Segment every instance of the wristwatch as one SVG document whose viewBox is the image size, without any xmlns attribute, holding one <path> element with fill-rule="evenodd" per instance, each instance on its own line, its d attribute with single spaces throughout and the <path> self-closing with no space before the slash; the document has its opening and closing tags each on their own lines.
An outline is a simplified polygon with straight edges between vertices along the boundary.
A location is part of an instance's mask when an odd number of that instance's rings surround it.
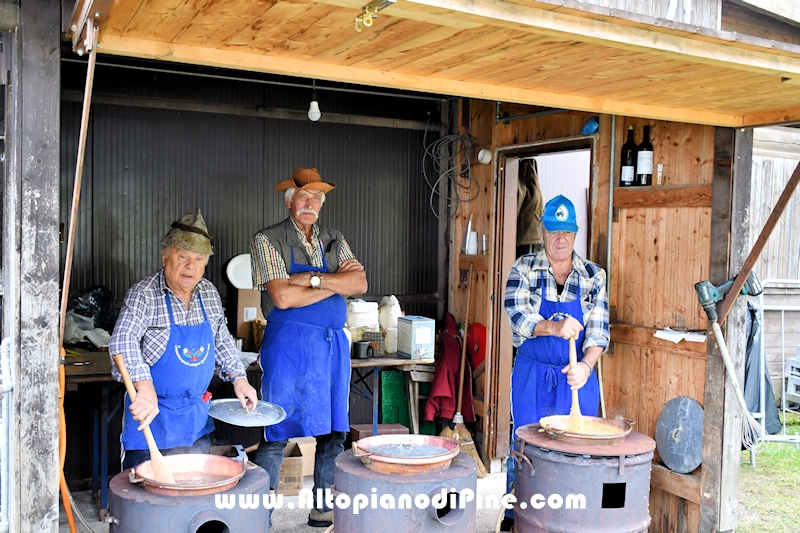
<svg viewBox="0 0 800 533">
<path fill-rule="evenodd" d="M 323 279 L 320 273 L 315 272 L 311 274 L 310 282 L 311 288 L 320 288 L 322 287 Z"/>
</svg>

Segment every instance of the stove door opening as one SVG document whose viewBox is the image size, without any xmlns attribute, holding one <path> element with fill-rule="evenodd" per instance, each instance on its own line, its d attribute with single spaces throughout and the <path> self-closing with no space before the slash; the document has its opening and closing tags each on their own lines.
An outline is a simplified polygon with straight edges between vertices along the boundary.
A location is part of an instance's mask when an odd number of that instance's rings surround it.
<svg viewBox="0 0 800 533">
<path fill-rule="evenodd" d="M 626 487 L 626 483 L 603 483 L 602 504 L 602 508 L 607 509 L 616 509 L 625 507 Z"/>
<path fill-rule="evenodd" d="M 212 520 L 202 524 L 198 528 L 194 530 L 190 529 L 190 533 L 231 533 L 229 527 L 223 522 L 216 520 Z"/>
<path fill-rule="evenodd" d="M 466 501 L 462 501 L 464 497 L 457 491 L 453 489 L 447 490 L 443 488 L 437 488 L 429 494 L 431 504 L 428 508 L 429 514 L 434 520 L 444 525 L 453 525 L 459 522 L 464 515 L 465 509 Z"/>
</svg>

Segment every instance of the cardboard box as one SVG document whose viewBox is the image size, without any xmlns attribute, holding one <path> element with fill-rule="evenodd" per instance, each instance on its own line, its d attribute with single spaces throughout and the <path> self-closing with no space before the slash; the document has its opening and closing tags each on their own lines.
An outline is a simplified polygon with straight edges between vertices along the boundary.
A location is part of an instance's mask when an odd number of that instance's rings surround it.
<svg viewBox="0 0 800 533">
<path fill-rule="evenodd" d="M 253 320 L 257 318 L 264 319 L 261 307 L 261 295 L 260 291 L 253 289 L 238 289 L 235 296 L 236 300 L 235 305 L 236 313 L 235 328 L 232 332 L 233 336 L 244 339 L 244 351 L 257 351 L 255 344 L 252 330 Z"/>
<path fill-rule="evenodd" d="M 351 443 L 373 435 L 373 428 L 372 424 L 354 424 L 350 426 L 350 437 Z M 409 434 L 409 428 L 400 424 L 378 424 L 378 435 L 393 434 Z"/>
<path fill-rule="evenodd" d="M 399 356 L 411 359 L 428 359 L 434 357 L 435 334 L 435 321 L 429 318 L 418 316 L 402 316 L 398 318 L 397 335 L 397 352 Z"/>
<path fill-rule="evenodd" d="M 284 450 L 282 463 L 279 476 L 278 493 L 287 496 L 298 495 L 303 488 L 303 460 L 302 451 L 299 445 L 295 442 L 290 441 Z"/>
<path fill-rule="evenodd" d="M 299 447 L 303 459 L 302 466 L 302 476 L 312 476 L 314 472 L 316 444 L 316 437 L 299 437 L 297 438 L 288 439 L 290 444 L 294 443 Z"/>
</svg>

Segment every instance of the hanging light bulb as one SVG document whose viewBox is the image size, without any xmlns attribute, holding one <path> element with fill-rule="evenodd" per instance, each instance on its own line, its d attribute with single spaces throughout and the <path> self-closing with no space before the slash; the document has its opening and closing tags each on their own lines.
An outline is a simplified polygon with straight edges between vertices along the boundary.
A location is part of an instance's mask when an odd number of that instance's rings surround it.
<svg viewBox="0 0 800 533">
<path fill-rule="evenodd" d="M 314 79 L 311 101 L 309 107 L 307 115 L 310 120 L 315 122 L 319 120 L 321 116 L 319 105 L 317 99 L 317 94 L 315 86 L 315 81 Z"/>
</svg>

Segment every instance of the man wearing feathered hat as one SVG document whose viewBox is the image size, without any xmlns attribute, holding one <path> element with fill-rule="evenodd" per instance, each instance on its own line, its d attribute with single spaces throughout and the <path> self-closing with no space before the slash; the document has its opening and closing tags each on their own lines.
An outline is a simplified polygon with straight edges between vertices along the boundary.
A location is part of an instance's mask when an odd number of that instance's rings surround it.
<svg viewBox="0 0 800 533">
<path fill-rule="evenodd" d="M 348 407 L 350 373 L 349 346 L 344 330 L 346 310 L 344 297 L 367 292 L 367 281 L 364 269 L 339 231 L 317 223 L 325 195 L 336 186 L 323 180 L 315 168 L 297 168 L 291 177 L 276 184 L 275 189 L 283 192 L 289 215 L 285 220 L 256 233 L 251 248 L 253 286 L 261 292 L 261 307 L 267 323 L 259 357 L 263 371 L 262 399 L 282 406 L 288 414 L 283 422 L 265 428 L 264 437 L 254 461 L 268 471 L 272 487 L 276 488 L 284 449 L 289 438 L 307 436 L 317 437 L 314 473 L 315 508 L 309 514 L 309 526 L 328 527 L 333 519 L 333 510 L 322 501 L 316 501 L 318 489 L 328 489 L 334 482 L 335 458 L 343 449 L 345 434 L 349 430 Z"/>
<path fill-rule="evenodd" d="M 137 393 L 133 402 L 126 396 L 122 437 L 123 451 L 123 468 L 129 468 L 149 459 L 149 450 L 140 430 L 149 425 L 157 445 L 165 455 L 180 453 L 207 453 L 210 448 L 210 434 L 215 425 L 208 415 L 208 398 L 203 398 L 215 369 L 223 380 L 232 380 L 235 393 L 243 406 L 255 407 L 257 399 L 257 393 L 248 382 L 234 341 L 227 328 L 219 293 L 209 280 L 202 278 L 209 258 L 215 252 L 211 242 L 212 237 L 198 208 L 193 208 L 176 221 L 161 242 L 162 269 L 136 283 L 126 294 L 124 304 L 110 340 L 109 351 L 110 356 L 122 354 Z M 122 380 L 112 358 L 112 373 L 117 380 Z"/>
</svg>

